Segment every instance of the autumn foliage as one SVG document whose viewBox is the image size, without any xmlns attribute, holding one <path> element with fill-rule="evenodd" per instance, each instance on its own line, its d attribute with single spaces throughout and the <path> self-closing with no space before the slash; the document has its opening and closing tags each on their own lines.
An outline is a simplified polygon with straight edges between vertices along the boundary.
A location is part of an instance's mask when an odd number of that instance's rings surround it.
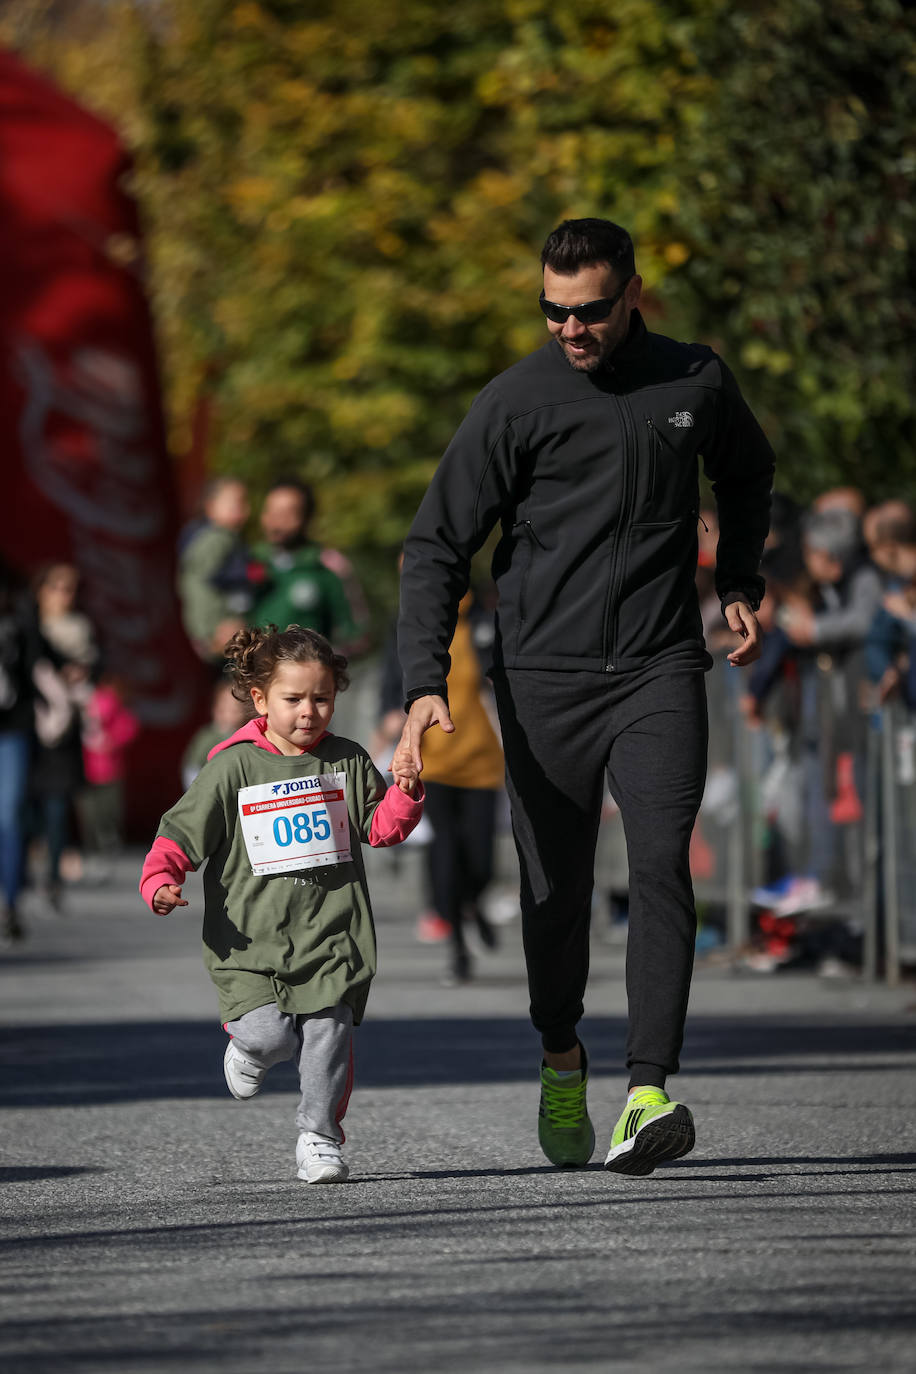
<svg viewBox="0 0 916 1374">
<path fill-rule="evenodd" d="M 276 473 L 300 470 L 321 488 L 325 526 L 368 567 L 387 568 L 438 457 L 477 388 L 544 338 L 537 302 L 539 245 L 566 214 L 602 214 L 628 225 L 636 239 L 651 328 L 714 343 L 731 361 L 777 449 L 781 486 L 803 498 L 830 481 L 856 481 L 872 497 L 903 491 L 916 479 L 916 432 L 912 423 L 916 134 L 916 11 L 897 0 L 692 0 L 584 0 L 569 6 L 546 0 L 311 0 L 161 0 L 140 4 L 41 5 L 18 2 L 0 9 L 6 39 L 118 126 L 136 158 L 136 188 L 150 236 L 150 288 L 158 322 L 175 454 L 187 448 L 190 419 L 202 392 L 214 401 L 211 467 L 247 476 L 256 492 Z"/>
</svg>

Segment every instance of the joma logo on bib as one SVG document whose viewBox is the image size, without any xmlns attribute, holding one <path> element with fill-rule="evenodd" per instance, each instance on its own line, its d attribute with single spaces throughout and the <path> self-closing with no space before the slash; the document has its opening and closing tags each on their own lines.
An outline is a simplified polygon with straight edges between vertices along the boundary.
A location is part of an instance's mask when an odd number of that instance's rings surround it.
<svg viewBox="0 0 916 1374">
<path fill-rule="evenodd" d="M 303 778 L 285 782 L 279 782 L 272 785 L 271 789 L 272 795 L 286 796 L 293 793 L 312 790 L 314 786 L 314 778 Z"/>
</svg>

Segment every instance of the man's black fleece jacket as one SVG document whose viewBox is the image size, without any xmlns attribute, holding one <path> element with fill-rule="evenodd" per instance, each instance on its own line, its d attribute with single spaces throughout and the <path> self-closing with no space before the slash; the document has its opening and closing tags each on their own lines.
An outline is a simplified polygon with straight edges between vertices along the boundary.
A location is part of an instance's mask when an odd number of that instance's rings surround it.
<svg viewBox="0 0 916 1374">
<path fill-rule="evenodd" d="M 653 664 L 708 667 L 695 586 L 699 505 L 698 456 L 714 488 L 720 525 L 716 579 L 722 605 L 744 598 L 756 609 L 765 588 L 758 570 L 768 526 L 773 452 L 725 364 L 710 348 L 649 333 L 636 310 L 627 339 L 598 372 L 575 371 L 554 339 L 491 381 L 477 397 L 431 481 L 405 543 L 398 642 L 407 703 L 424 694 L 444 695 L 458 604 L 467 587 L 471 559 L 498 521 L 502 531 L 491 566 L 499 594 L 496 667 L 625 672 Z"/>
</svg>

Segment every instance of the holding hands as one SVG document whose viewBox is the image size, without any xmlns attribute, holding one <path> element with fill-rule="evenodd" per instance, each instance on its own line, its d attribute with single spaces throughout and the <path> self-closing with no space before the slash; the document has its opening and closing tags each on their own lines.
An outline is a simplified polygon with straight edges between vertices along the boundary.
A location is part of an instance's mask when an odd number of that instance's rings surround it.
<svg viewBox="0 0 916 1374">
<path fill-rule="evenodd" d="M 436 723 L 446 733 L 453 733 L 455 728 L 450 716 L 448 706 L 441 696 L 429 695 L 417 699 L 412 704 L 390 767 L 395 781 L 403 791 L 413 794 L 422 771 L 421 739 L 426 730 Z"/>
<path fill-rule="evenodd" d="M 399 745 L 392 760 L 391 769 L 394 781 L 402 791 L 412 796 L 416 790 L 419 779 L 417 770 L 409 754 L 404 750 L 403 745 Z"/>
</svg>

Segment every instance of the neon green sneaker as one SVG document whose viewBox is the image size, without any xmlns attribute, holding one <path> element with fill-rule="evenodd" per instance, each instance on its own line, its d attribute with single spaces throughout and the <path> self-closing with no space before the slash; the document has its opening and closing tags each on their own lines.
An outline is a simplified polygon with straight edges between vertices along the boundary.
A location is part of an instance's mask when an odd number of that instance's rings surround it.
<svg viewBox="0 0 916 1374">
<path fill-rule="evenodd" d="M 613 1132 L 611 1146 L 605 1161 L 605 1168 L 614 1172 L 636 1176 L 644 1176 L 652 1173 L 658 1164 L 681 1157 L 693 1148 L 695 1141 L 694 1123 L 690 1111 L 681 1104 L 671 1101 L 664 1091 L 653 1087 L 647 1087 L 633 1092 Z"/>
<path fill-rule="evenodd" d="M 595 1133 L 587 1111 L 587 1059 L 584 1047 L 580 1046 L 582 1058 L 580 1071 L 562 1076 L 542 1062 L 540 1074 L 541 1090 L 538 1121 L 539 1144 L 550 1162 L 560 1168 L 582 1167 L 589 1162 L 595 1146 Z"/>
</svg>

